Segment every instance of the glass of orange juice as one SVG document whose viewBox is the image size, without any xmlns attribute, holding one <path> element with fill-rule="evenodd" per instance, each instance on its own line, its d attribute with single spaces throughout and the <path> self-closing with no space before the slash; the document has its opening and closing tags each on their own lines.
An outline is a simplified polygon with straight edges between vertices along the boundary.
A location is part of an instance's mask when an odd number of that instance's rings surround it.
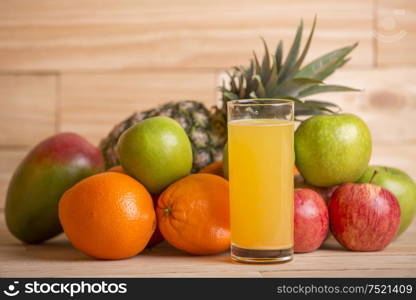
<svg viewBox="0 0 416 300">
<path fill-rule="evenodd" d="M 231 256 L 233 260 L 241 262 L 268 263 L 277 263 L 291 260 L 293 255 L 294 225 L 294 188 L 293 184 L 294 158 L 294 102 L 289 100 L 269 99 L 249 99 L 228 101 L 228 149 L 230 196 L 231 240 Z"/>
</svg>

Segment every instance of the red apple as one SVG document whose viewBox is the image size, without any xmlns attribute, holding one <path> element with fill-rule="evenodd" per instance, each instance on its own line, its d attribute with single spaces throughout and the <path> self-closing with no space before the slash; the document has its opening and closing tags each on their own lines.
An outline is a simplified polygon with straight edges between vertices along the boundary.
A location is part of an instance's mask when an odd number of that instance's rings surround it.
<svg viewBox="0 0 416 300">
<path fill-rule="evenodd" d="M 146 246 L 146 248 L 151 248 L 164 241 L 164 238 L 161 233 L 157 224 L 155 230 L 148 243 Z M 156 207 L 159 195 L 152 195 L 152 196 L 154 207 Z"/>
<path fill-rule="evenodd" d="M 327 204 L 332 194 L 338 186 L 326 187 L 317 187 L 310 184 L 305 181 L 303 177 L 299 174 L 294 176 L 294 182 L 295 188 L 302 188 L 311 189 L 315 191 L 324 199 Z"/>
<path fill-rule="evenodd" d="M 301 253 L 313 251 L 320 247 L 326 237 L 328 232 L 329 222 L 327 205 L 324 200 L 316 191 L 309 189 L 295 189 L 294 206 L 295 204 L 294 235 L 294 249 L 295 253 Z"/>
<path fill-rule="evenodd" d="M 147 245 L 146 244 L 146 248 L 151 248 L 155 246 L 163 241 L 164 241 L 164 239 L 158 227 L 156 227 L 155 231 L 151 237 Z"/>
<path fill-rule="evenodd" d="M 355 251 L 376 251 L 384 249 L 394 238 L 399 229 L 400 223 L 400 207 L 398 201 L 392 193 L 385 189 L 374 184 L 361 184 L 347 183 L 340 186 L 332 195 L 329 203 L 330 225 L 332 233 L 341 245 L 350 250 Z"/>
</svg>

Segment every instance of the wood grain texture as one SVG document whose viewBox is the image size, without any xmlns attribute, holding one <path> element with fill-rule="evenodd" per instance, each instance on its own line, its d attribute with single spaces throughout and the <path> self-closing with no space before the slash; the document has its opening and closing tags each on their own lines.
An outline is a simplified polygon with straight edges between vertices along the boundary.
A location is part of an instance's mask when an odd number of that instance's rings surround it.
<svg viewBox="0 0 416 300">
<path fill-rule="evenodd" d="M 61 131 L 74 131 L 85 136 L 94 143 L 98 143 L 101 138 L 105 137 L 116 124 L 128 117 L 134 112 L 155 107 L 160 104 L 174 100 L 197 99 L 204 102 L 209 106 L 213 105 L 216 93 L 215 82 L 215 73 L 210 71 L 148 71 L 138 72 L 110 72 L 93 74 L 89 73 L 85 74 L 63 74 L 61 81 Z"/>
<path fill-rule="evenodd" d="M 378 164 L 400 168 L 408 173 L 416 179 L 415 165 L 411 162 L 416 152 L 416 133 L 414 129 L 416 122 L 416 89 L 416 68 L 382 68 L 362 70 L 342 70 L 332 76 L 327 82 L 332 83 L 340 83 L 362 89 L 360 92 L 344 93 L 331 93 L 319 95 L 320 99 L 332 101 L 340 105 L 344 112 L 353 113 L 362 118 L 368 126 L 372 135 L 373 145 L 372 164 Z"/>
<path fill-rule="evenodd" d="M 343 111 L 359 115 L 368 125 L 371 131 L 374 142 L 387 144 L 392 143 L 410 143 L 416 141 L 416 131 L 414 130 L 416 110 L 416 68 L 384 68 L 357 70 L 340 70 L 328 79 L 328 83 L 337 83 L 363 89 L 359 92 L 320 94 L 317 98 L 334 102 L 340 105 Z"/>
<path fill-rule="evenodd" d="M 380 66 L 391 66 L 415 64 L 416 62 L 416 1 L 412 0 L 397 0 L 393 1 L 385 0 L 377 0 L 377 28 L 374 34 L 377 44 L 377 64 Z"/>
<path fill-rule="evenodd" d="M 250 265 L 235 263 L 231 261 L 228 253 L 210 256 L 190 256 L 179 251 L 164 243 L 144 252 L 137 256 L 126 260 L 110 261 L 101 261 L 92 259 L 73 249 L 63 235 L 42 245 L 31 246 L 23 245 L 14 239 L 6 230 L 4 224 L 0 224 L 0 277 L 90 277 L 221 277 L 257 277 L 261 275 L 267 277 L 281 277 L 285 276 L 302 277 L 329 277 L 360 276 L 360 274 L 370 274 L 375 277 L 385 277 L 387 273 L 391 276 L 406 277 L 416 277 L 416 240 L 411 238 L 416 234 L 416 222 L 406 233 L 381 252 L 352 252 L 343 250 L 338 244 L 331 240 L 320 250 L 306 254 L 296 255 L 292 262 L 280 265 Z"/>
<path fill-rule="evenodd" d="M 13 146 L 30 146 L 55 132 L 55 120 L 56 112 L 55 107 L 56 93 L 56 77 L 52 75 L 31 76 L 29 75 L 0 75 L 0 103 L 1 107 L 0 112 L 0 145 Z"/>
<path fill-rule="evenodd" d="M 415 270 L 413 269 L 405 270 L 407 269 L 392 269 L 388 268 L 384 269 L 366 269 L 364 267 L 360 269 L 350 270 L 338 269 L 321 271 L 323 270 L 313 270 L 301 271 L 302 277 L 314 277 L 335 278 L 339 277 L 356 278 L 400 278 L 415 277 Z M 299 277 L 299 270 L 293 270 L 295 271 L 288 270 L 290 271 L 264 271 L 260 272 L 261 276 L 265 278 L 277 278 L 282 277 L 286 278 L 295 277 Z"/>
<path fill-rule="evenodd" d="M 0 212 L 4 206 L 7 189 L 10 180 L 12 176 L 14 171 L 26 154 L 28 150 L 0 150 Z"/>
<path fill-rule="evenodd" d="M 289 43 L 292 39 L 300 18 L 304 18 L 309 28 L 315 13 L 319 18 L 318 29 L 311 49 L 310 58 L 327 51 L 360 41 L 360 47 L 356 50 L 351 65 L 360 66 L 371 66 L 373 61 L 372 36 L 373 17 L 371 0 L 334 1 L 322 0 L 313 1 L 303 0 L 294 0 L 289 2 L 282 0 L 235 0 L 231 1 L 157 0 L 136 1 L 132 0 L 114 1 L 88 0 L 79 5 L 76 1 L 66 0 L 15 0 L 17 1 L 0 1 L 0 70 L 19 70 L 23 71 L 44 70 L 63 70 L 67 71 L 145 68 L 220 68 L 246 63 L 252 49 L 259 50 L 263 48 L 259 37 L 263 36 L 274 47 L 278 40 L 282 39 Z"/>
<path fill-rule="evenodd" d="M 373 145 L 372 157 L 370 161 L 370 164 L 380 165 L 393 167 L 398 168 L 404 171 L 410 175 L 416 183 L 416 165 L 413 161 L 415 156 L 416 150 L 416 143 L 407 143 L 401 144 L 396 142 L 388 143 L 377 143 L 376 141 Z"/>
</svg>

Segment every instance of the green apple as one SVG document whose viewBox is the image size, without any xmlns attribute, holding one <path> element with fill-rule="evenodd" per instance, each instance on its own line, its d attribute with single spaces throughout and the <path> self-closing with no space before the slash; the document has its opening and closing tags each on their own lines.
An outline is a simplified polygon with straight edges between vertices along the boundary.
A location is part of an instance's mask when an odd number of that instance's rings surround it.
<svg viewBox="0 0 416 300">
<path fill-rule="evenodd" d="M 399 235 L 405 231 L 411 223 L 416 213 L 416 184 L 410 176 L 401 170 L 395 168 L 380 166 L 369 166 L 361 177 L 357 182 L 362 183 L 372 183 L 387 189 L 395 195 L 400 205 L 401 215 L 400 229 L 397 235 Z"/>
<path fill-rule="evenodd" d="M 142 183 L 148 190 L 151 194 L 157 194 L 173 182 L 187 175 L 191 172 L 192 164 L 192 146 L 186 133 L 180 125 L 174 120 L 170 118 L 160 116 L 146 119 L 131 127 L 122 134 L 118 142 L 117 147 L 120 163 L 124 170 Z"/>
<path fill-rule="evenodd" d="M 352 114 L 335 114 L 333 115 L 320 115 L 314 116 L 304 121 L 297 129 L 295 133 L 295 151 L 296 165 L 299 171 L 307 182 L 315 186 L 324 187 L 328 187 L 347 182 L 353 182 L 360 178 L 367 167 L 370 159 L 372 148 L 371 134 L 365 122 L 357 116 Z"/>
</svg>

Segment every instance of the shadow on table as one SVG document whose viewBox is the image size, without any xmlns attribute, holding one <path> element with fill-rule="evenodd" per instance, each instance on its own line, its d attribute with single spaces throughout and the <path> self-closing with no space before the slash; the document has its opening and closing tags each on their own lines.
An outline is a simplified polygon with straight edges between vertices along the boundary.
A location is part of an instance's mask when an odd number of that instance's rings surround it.
<svg viewBox="0 0 416 300">
<path fill-rule="evenodd" d="M 5 244 L 5 248 L 9 245 L 15 249 L 14 255 L 24 257 L 33 260 L 61 261 L 89 261 L 94 259 L 89 257 L 85 255 L 81 252 L 75 249 L 67 239 L 62 235 L 58 236 L 44 243 L 35 245 L 24 244 L 17 241 L 9 242 Z"/>
<path fill-rule="evenodd" d="M 319 249 L 325 250 L 338 251 L 346 251 L 336 240 L 332 234 L 329 234 L 327 238 L 320 247 Z"/>
</svg>

